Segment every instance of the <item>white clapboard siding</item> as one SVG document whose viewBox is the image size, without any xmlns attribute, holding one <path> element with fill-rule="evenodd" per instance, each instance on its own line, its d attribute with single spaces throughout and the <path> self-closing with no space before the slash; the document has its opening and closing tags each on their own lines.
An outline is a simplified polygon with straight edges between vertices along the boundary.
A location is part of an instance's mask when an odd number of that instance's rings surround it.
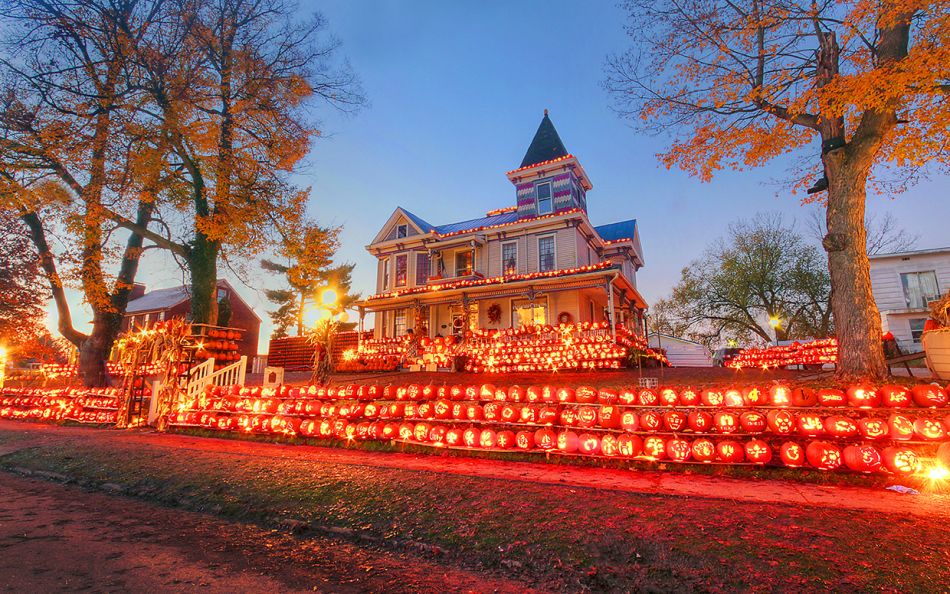
<svg viewBox="0 0 950 594">
<path fill-rule="evenodd" d="M 881 311 L 905 310 L 908 306 L 903 291 L 900 275 L 904 273 L 928 271 L 932 270 L 936 273 L 939 291 L 943 294 L 950 290 L 950 249 L 945 252 L 917 254 L 911 253 L 882 257 L 872 257 L 870 261 L 871 271 L 872 291 L 878 307 Z"/>
<path fill-rule="evenodd" d="M 649 347 L 654 348 L 661 348 L 665 350 L 671 365 L 675 367 L 712 367 L 713 363 L 711 353 L 704 345 L 691 341 L 663 335 L 651 334 L 649 338 Z"/>
</svg>

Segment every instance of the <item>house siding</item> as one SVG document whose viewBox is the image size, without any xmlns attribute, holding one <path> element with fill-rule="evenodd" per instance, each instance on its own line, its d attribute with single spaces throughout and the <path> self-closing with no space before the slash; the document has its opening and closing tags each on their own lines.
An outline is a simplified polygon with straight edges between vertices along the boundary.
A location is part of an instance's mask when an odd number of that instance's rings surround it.
<svg viewBox="0 0 950 594">
<path fill-rule="evenodd" d="M 911 320 L 929 317 L 926 309 L 909 309 L 906 301 L 901 282 L 900 275 L 904 273 L 935 271 L 939 294 L 945 294 L 950 288 L 950 251 L 927 254 L 906 254 L 870 259 L 870 270 L 872 289 L 876 304 L 881 313 L 883 330 L 892 333 L 902 349 L 910 351 L 920 349 L 920 343 L 913 340 L 910 324 Z"/>
</svg>

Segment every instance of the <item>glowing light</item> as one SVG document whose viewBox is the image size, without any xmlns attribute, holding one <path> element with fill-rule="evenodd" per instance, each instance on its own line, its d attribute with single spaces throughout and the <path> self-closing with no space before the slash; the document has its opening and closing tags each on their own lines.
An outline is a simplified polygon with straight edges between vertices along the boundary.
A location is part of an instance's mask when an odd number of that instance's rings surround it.
<svg viewBox="0 0 950 594">
<path fill-rule="evenodd" d="M 781 324 L 781 319 L 776 316 L 772 316 L 769 320 L 769 324 L 773 329 L 777 329 L 780 328 Z"/>
<path fill-rule="evenodd" d="M 942 466 L 936 465 L 929 470 L 928 474 L 928 478 L 935 481 L 941 481 L 947 479 L 950 475 L 950 471 Z"/>
<path fill-rule="evenodd" d="M 332 289 L 327 289 L 322 292 L 321 297 L 321 301 L 324 305 L 328 306 L 332 306 L 336 304 L 338 299 L 338 296 L 336 291 Z"/>
</svg>

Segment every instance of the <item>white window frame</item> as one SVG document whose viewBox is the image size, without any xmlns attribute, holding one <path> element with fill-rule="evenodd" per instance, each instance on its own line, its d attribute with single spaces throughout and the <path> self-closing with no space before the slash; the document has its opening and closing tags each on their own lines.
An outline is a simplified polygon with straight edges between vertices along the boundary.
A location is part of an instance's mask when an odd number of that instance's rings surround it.
<svg viewBox="0 0 950 594">
<path fill-rule="evenodd" d="M 535 186 L 535 200 L 537 213 L 540 215 L 550 214 L 554 212 L 554 199 L 553 184 L 549 181 L 537 183 Z M 543 186 L 548 186 L 550 210 L 544 211 L 541 210 L 541 200 L 539 194 L 539 189 Z"/>
<path fill-rule="evenodd" d="M 513 271 L 509 274 L 517 274 L 519 269 L 519 248 L 517 239 L 510 241 L 505 241 L 501 243 L 501 255 L 500 259 L 501 265 L 501 275 L 508 275 L 509 273 L 505 264 L 505 247 L 513 245 L 515 250 L 515 254 Z"/>
<path fill-rule="evenodd" d="M 407 330 L 409 327 L 409 313 L 407 309 L 398 309 L 393 311 L 392 321 L 393 320 L 392 328 L 393 332 L 392 337 L 397 338 L 405 335 Z M 400 325 L 398 321 L 400 317 L 403 319 L 402 326 L 402 334 L 399 333 Z"/>
<path fill-rule="evenodd" d="M 413 261 L 415 269 L 413 276 L 413 281 L 416 286 L 421 286 L 426 285 L 431 274 L 431 267 L 432 259 L 430 254 L 425 251 L 414 251 L 415 257 Z M 425 282 L 419 284 L 420 261 L 420 257 L 426 257 L 427 266 L 422 268 L 425 270 L 426 277 Z"/>
<path fill-rule="evenodd" d="M 470 248 L 460 250 L 456 250 L 453 255 L 453 270 L 455 277 L 474 275 L 475 269 L 475 257 L 472 249 Z M 471 258 L 471 268 L 469 273 L 464 275 L 459 273 L 458 260 L 460 254 L 468 254 Z"/>
<path fill-rule="evenodd" d="M 408 224 L 401 224 L 396 226 L 396 239 L 399 239 L 408 237 L 408 228 L 409 228 Z M 402 234 L 399 233 L 402 231 Z"/>
<path fill-rule="evenodd" d="M 551 234 L 538 235 L 536 238 L 537 255 L 538 259 L 537 264 L 537 272 L 544 272 L 557 269 L 557 242 L 556 233 L 549 233 Z M 545 270 L 542 269 L 541 257 L 542 257 L 540 246 L 541 240 L 551 238 L 553 242 L 553 259 L 552 268 Z"/>
<path fill-rule="evenodd" d="M 545 295 L 532 301 L 526 298 L 512 298 L 509 303 L 509 311 L 510 317 L 509 326 L 516 329 L 516 310 L 518 305 L 532 305 L 533 308 L 543 307 L 545 314 L 545 324 L 551 324 L 551 311 L 549 296 Z"/>
<path fill-rule="evenodd" d="M 923 329 L 927 318 L 912 318 L 908 320 L 908 326 L 912 342 L 916 344 L 920 344 L 923 332 Z M 915 322 L 919 323 L 920 327 L 919 331 L 914 329 L 914 324 Z M 918 332 L 917 336 L 915 336 L 915 332 Z"/>
<path fill-rule="evenodd" d="M 390 288 L 391 275 L 392 269 L 389 256 L 382 259 L 382 290 L 385 291 Z"/>
<path fill-rule="evenodd" d="M 940 288 L 939 278 L 935 270 L 919 270 L 915 271 L 901 272 L 898 275 L 898 280 L 902 295 L 904 297 L 905 303 L 908 309 L 924 309 L 928 307 L 930 301 L 940 298 L 942 294 Z M 911 303 L 911 295 L 908 291 L 909 286 L 905 286 L 905 278 L 915 277 L 914 278 L 919 288 L 921 275 L 932 275 L 936 289 L 936 294 L 931 299 L 927 299 L 921 292 L 921 296 L 924 300 L 923 304 Z"/>
<path fill-rule="evenodd" d="M 397 254 L 393 256 L 394 261 L 392 270 L 393 274 L 393 282 L 395 287 L 404 287 L 409 285 L 409 253 L 403 253 L 401 254 Z M 403 257 L 406 259 L 405 276 L 402 283 L 399 282 L 398 273 L 398 258 Z"/>
</svg>

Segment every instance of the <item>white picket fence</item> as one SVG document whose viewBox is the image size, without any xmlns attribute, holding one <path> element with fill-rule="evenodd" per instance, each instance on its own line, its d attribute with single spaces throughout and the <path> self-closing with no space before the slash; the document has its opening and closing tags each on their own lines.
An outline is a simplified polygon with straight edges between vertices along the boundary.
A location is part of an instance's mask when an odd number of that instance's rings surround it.
<svg viewBox="0 0 950 594">
<path fill-rule="evenodd" d="M 247 362 L 247 357 L 243 355 L 239 361 L 214 371 L 214 359 L 210 358 L 192 369 L 192 378 L 186 389 L 186 398 L 190 400 L 202 393 L 209 385 L 222 386 L 243 385 L 245 381 Z"/>
</svg>

